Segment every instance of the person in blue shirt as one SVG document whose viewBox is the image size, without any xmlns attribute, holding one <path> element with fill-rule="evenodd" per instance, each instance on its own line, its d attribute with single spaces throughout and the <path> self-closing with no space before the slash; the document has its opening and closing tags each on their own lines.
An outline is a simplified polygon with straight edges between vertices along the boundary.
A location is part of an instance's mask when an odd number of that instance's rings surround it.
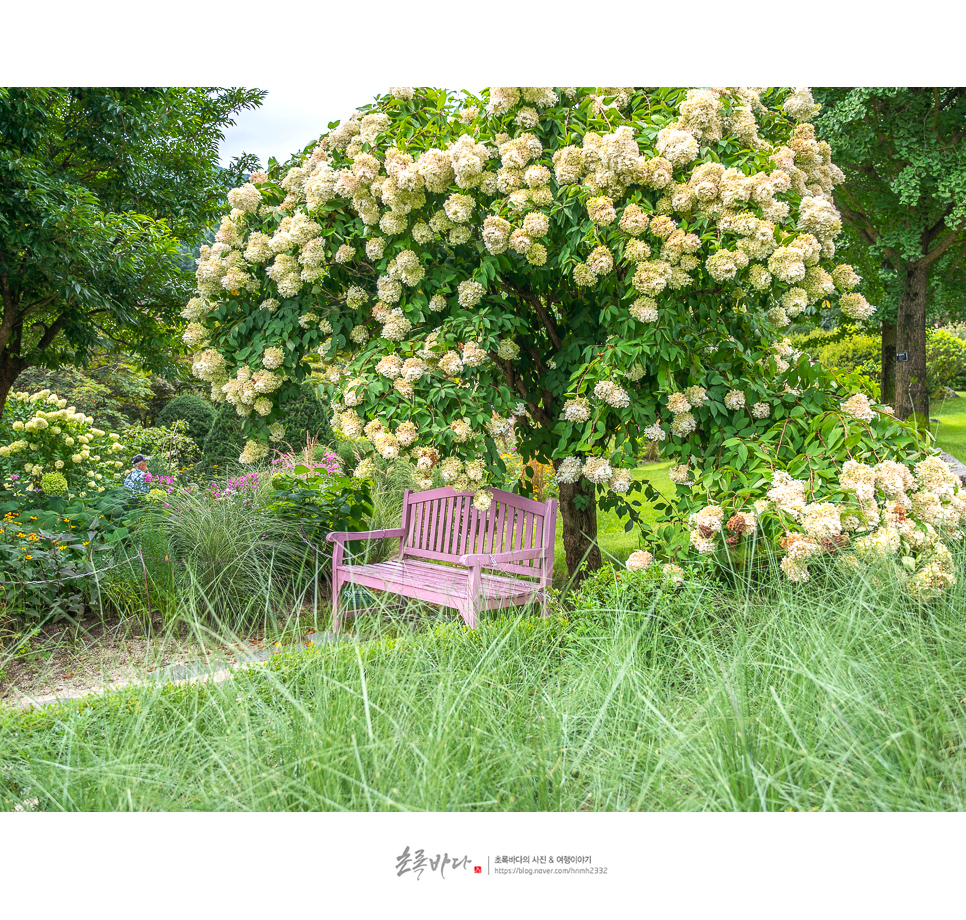
<svg viewBox="0 0 966 920">
<path fill-rule="evenodd" d="M 145 479 L 147 472 L 147 460 L 151 459 L 139 453 L 133 457 L 132 463 L 133 468 L 124 481 L 124 486 L 129 490 L 136 493 L 148 493 L 149 487 Z"/>
</svg>

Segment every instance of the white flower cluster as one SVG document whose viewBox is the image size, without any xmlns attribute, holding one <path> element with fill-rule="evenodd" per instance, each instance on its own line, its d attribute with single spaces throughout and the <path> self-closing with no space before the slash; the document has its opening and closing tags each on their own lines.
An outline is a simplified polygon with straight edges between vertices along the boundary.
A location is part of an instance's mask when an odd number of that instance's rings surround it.
<svg viewBox="0 0 966 920">
<path fill-rule="evenodd" d="M 653 554 L 648 551 L 639 550 L 630 554 L 625 564 L 628 571 L 638 571 L 645 570 L 653 564 L 654 560 Z"/>
<path fill-rule="evenodd" d="M 869 397 L 862 393 L 858 393 L 847 399 L 841 402 L 841 410 L 848 415 L 861 420 L 868 421 L 872 421 L 875 417 L 875 412 L 871 407 Z"/>
<path fill-rule="evenodd" d="M 611 381 L 600 381 L 595 385 L 594 394 L 595 398 L 599 399 L 611 406 L 615 408 L 627 408 L 630 404 L 630 398 L 627 392 L 617 384 Z"/>
<path fill-rule="evenodd" d="M 862 562 L 899 560 L 906 590 L 917 596 L 926 596 L 952 586 L 955 578 L 946 547 L 939 537 L 958 539 L 966 516 L 966 505 L 958 480 L 939 457 L 928 457 L 915 465 L 915 473 L 898 461 L 884 460 L 873 466 L 851 459 L 844 463 L 838 479 L 838 487 L 854 494 L 854 502 L 807 501 L 804 481 L 792 479 L 786 472 L 776 471 L 766 500 L 755 503 L 760 511 L 771 509 L 794 520 L 802 532 L 789 528 L 778 543 L 786 551 L 781 567 L 791 581 L 808 581 L 807 561 L 824 553 L 841 553 L 840 560 L 847 569 L 855 569 Z"/>
<path fill-rule="evenodd" d="M 841 310 L 844 315 L 851 319 L 858 320 L 863 320 L 867 319 L 873 315 L 876 309 L 874 306 L 870 305 L 862 294 L 858 293 L 844 293 L 839 300 L 839 305 Z"/>
<path fill-rule="evenodd" d="M 572 456 L 564 458 L 559 464 L 555 475 L 558 482 L 562 483 L 571 484 L 578 481 L 583 471 L 584 463 L 577 457 Z"/>
<path fill-rule="evenodd" d="M 659 316 L 659 313 L 656 301 L 652 298 L 648 297 L 639 297 L 633 303 L 630 308 L 630 313 L 636 319 L 642 322 L 656 322 Z"/>
<path fill-rule="evenodd" d="M 673 483 L 683 485 L 689 485 L 693 484 L 690 468 L 688 464 L 681 464 L 670 468 L 668 472 L 669 478 Z"/>
<path fill-rule="evenodd" d="M 591 415 L 591 410 L 589 401 L 585 398 L 581 397 L 567 400 L 564 407 L 563 416 L 564 420 L 582 423 L 588 421 Z"/>
<path fill-rule="evenodd" d="M 458 287 L 458 301 L 460 305 L 465 308 L 473 307 L 479 303 L 486 292 L 483 285 L 473 280 L 468 279 L 460 283 Z"/>
<path fill-rule="evenodd" d="M 265 349 L 262 360 L 263 366 L 270 370 L 274 370 L 282 366 L 285 356 L 282 347 L 272 346 Z"/>
<path fill-rule="evenodd" d="M 607 459 L 595 457 L 588 457 L 583 466 L 582 472 L 584 477 L 594 484 L 604 484 L 609 483 L 614 473 Z"/>
</svg>

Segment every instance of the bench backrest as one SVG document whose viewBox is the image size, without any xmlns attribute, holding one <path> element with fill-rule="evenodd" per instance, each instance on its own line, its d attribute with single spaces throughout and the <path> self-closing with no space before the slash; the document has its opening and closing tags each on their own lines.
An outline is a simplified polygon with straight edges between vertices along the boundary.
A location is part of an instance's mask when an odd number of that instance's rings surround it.
<svg viewBox="0 0 966 920">
<path fill-rule="evenodd" d="M 401 524 L 407 531 L 407 537 L 400 541 L 399 558 L 410 557 L 457 563 L 461 555 L 471 553 L 497 553 L 525 549 L 545 549 L 544 553 L 532 560 L 489 566 L 512 574 L 535 577 L 548 584 L 552 573 L 557 501 L 543 503 L 501 490 L 491 489 L 493 500 L 488 510 L 480 513 L 473 505 L 473 492 L 459 492 L 445 487 L 427 491 L 405 493 Z"/>
</svg>

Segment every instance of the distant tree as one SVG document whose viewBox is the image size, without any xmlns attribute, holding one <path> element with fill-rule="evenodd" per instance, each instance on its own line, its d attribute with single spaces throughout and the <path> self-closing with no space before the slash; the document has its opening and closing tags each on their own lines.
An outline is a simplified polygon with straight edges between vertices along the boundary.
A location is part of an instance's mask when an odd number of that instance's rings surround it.
<svg viewBox="0 0 966 920">
<path fill-rule="evenodd" d="M 266 95 L 262 90 L 202 88 L 0 88 L 0 412 L 19 373 L 31 366 L 54 368 L 68 363 L 83 364 L 93 352 L 123 350 L 137 357 L 148 368 L 165 369 L 178 345 L 173 329 L 191 281 L 182 258 L 195 247 L 219 210 L 223 196 L 258 162 L 248 154 L 236 159 L 227 171 L 218 165 L 218 145 L 237 112 L 258 106 Z"/>
<path fill-rule="evenodd" d="M 847 178 L 834 192 L 835 204 L 849 228 L 847 255 L 863 276 L 869 297 L 881 292 L 877 317 L 882 322 L 882 400 L 895 406 L 900 419 L 915 414 L 928 418 L 929 398 L 926 370 L 926 324 L 931 315 L 957 313 L 964 308 L 966 235 L 966 87 L 848 87 L 815 90 L 815 99 L 824 106 L 815 121 L 816 130 L 831 143 L 836 162 Z M 896 362 L 896 353 L 908 352 L 908 361 Z"/>
</svg>

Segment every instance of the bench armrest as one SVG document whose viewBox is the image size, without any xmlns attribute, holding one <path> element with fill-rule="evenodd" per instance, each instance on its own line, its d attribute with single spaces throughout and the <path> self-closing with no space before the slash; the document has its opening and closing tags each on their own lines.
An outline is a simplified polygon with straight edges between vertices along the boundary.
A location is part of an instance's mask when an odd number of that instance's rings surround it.
<svg viewBox="0 0 966 920">
<path fill-rule="evenodd" d="M 349 540 L 393 538 L 403 538 L 406 534 L 406 529 L 401 527 L 396 529 L 369 531 L 370 532 L 332 532 L 326 535 L 326 541 L 334 543 L 343 543 Z"/>
<path fill-rule="evenodd" d="M 533 548 L 499 553 L 482 553 L 462 555 L 459 559 L 459 563 L 465 566 L 488 565 L 498 565 L 508 563 L 520 562 L 532 559 L 543 557 L 547 551 L 545 548 Z"/>
</svg>

